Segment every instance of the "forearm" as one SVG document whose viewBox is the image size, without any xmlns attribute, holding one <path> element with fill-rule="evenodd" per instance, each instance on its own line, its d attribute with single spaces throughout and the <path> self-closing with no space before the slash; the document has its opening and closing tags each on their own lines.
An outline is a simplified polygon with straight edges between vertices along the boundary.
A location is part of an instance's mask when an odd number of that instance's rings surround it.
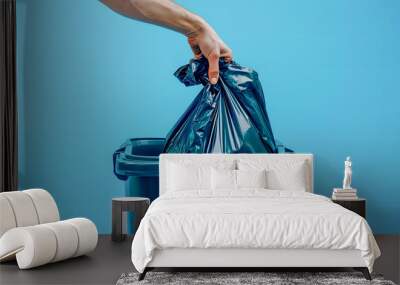
<svg viewBox="0 0 400 285">
<path fill-rule="evenodd" d="M 154 24 L 168 28 L 189 36 L 191 34 L 200 30 L 201 29 L 206 28 L 207 25 L 202 18 L 192 13 L 170 0 L 100 0 L 105 4 L 115 11 L 121 14 L 131 18 Z"/>
<path fill-rule="evenodd" d="M 199 58 L 203 55 L 208 61 L 209 65 L 208 70 L 210 82 L 215 85 L 218 81 L 219 73 L 219 60 L 222 56 L 229 63 L 232 59 L 232 52 L 228 46 L 222 41 L 212 27 L 205 22 L 202 18 L 188 11 L 171 0 L 100 0 L 106 5 L 115 11 L 130 18 L 162 26 L 179 32 L 187 36 L 189 44 L 194 54 L 195 58 Z"/>
</svg>

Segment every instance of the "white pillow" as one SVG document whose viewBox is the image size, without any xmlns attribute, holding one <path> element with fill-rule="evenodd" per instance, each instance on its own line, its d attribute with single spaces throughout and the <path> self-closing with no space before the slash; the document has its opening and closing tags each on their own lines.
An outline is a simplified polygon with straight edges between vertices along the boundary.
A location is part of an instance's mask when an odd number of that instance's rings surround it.
<svg viewBox="0 0 400 285">
<path fill-rule="evenodd" d="M 212 168 L 211 171 L 211 177 L 212 189 L 215 190 L 222 189 L 226 189 L 235 190 L 236 188 L 236 170 L 226 169 L 218 169 Z"/>
<path fill-rule="evenodd" d="M 228 190 L 237 190 L 243 188 L 266 188 L 267 184 L 266 172 L 265 169 L 261 170 L 249 170 L 251 171 L 241 170 L 219 169 L 212 168 L 211 173 L 212 189 L 215 190 L 223 189 Z"/>
<path fill-rule="evenodd" d="M 264 169 L 260 170 L 235 170 L 236 174 L 237 188 L 267 188 L 267 171 Z"/>
<path fill-rule="evenodd" d="M 178 160 L 173 162 L 169 162 L 167 165 L 167 174 L 166 185 L 167 191 L 171 191 L 198 190 L 211 190 L 211 168 L 220 169 L 234 169 L 236 165 L 236 161 L 225 161 L 227 160 L 216 161 L 211 164 L 206 160 L 202 161 L 200 160 L 196 161 L 188 160 Z"/>
<path fill-rule="evenodd" d="M 305 163 L 297 164 L 296 167 L 286 169 L 283 171 L 275 169 L 267 171 L 268 188 L 275 190 L 284 190 L 303 191 L 305 192 L 307 188 L 307 180 Z"/>
<path fill-rule="evenodd" d="M 210 189 L 210 171 L 211 167 L 187 166 L 179 164 L 173 163 L 168 164 L 168 170 L 167 189 L 173 191 L 180 191 L 198 189 Z"/>
<path fill-rule="evenodd" d="M 266 169 L 267 183 L 267 189 L 279 190 L 306 191 L 310 182 L 309 183 L 308 170 L 308 163 L 304 160 L 278 160 L 280 159 L 266 161 L 262 160 L 242 159 L 238 161 L 238 166 L 239 170 L 259 170 Z"/>
</svg>

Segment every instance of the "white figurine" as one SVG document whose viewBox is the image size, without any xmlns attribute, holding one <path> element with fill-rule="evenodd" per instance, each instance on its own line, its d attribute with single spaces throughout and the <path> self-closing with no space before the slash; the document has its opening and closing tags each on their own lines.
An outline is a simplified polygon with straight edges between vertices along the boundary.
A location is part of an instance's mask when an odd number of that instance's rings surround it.
<svg viewBox="0 0 400 285">
<path fill-rule="evenodd" d="M 344 177 L 343 182 L 343 189 L 352 189 L 351 185 L 352 179 L 352 162 L 350 157 L 347 157 L 345 163 Z"/>
</svg>

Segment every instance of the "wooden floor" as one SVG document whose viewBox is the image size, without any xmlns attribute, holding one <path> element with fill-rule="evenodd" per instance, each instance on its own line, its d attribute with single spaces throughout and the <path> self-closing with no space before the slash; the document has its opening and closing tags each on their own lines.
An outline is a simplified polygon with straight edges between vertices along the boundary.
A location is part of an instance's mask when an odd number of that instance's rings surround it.
<svg viewBox="0 0 400 285">
<path fill-rule="evenodd" d="M 100 236 L 97 249 L 89 255 L 44 266 L 28 270 L 19 270 L 15 262 L 0 264 L 0 285 L 23 284 L 115 284 L 121 274 L 125 272 L 135 271 L 130 259 L 130 252 L 131 240 L 127 240 L 123 242 L 119 243 L 112 242 L 109 236 Z M 385 278 L 393 281 L 398 284 L 400 280 L 400 236 L 377 235 L 376 238 L 382 253 L 382 257 L 377 260 L 375 266 L 375 272 L 384 274 Z"/>
</svg>

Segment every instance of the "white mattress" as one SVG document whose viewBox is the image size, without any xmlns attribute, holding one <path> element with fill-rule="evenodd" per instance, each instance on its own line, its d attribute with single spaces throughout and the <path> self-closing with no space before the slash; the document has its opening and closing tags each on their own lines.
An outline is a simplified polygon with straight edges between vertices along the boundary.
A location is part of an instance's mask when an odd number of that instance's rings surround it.
<svg viewBox="0 0 400 285">
<path fill-rule="evenodd" d="M 381 254 L 368 225 L 362 217 L 335 204 L 325 197 L 305 192 L 291 191 L 282 191 L 259 189 L 248 189 L 237 191 L 220 191 L 216 193 L 197 191 L 186 191 L 166 193 L 153 202 L 141 223 L 132 244 L 132 261 L 138 271 L 142 272 L 153 258 L 156 250 L 176 248 L 207 249 L 213 248 L 218 249 L 228 248 L 233 249 L 322 249 L 345 250 L 359 250 L 366 265 L 371 272 L 374 260 Z"/>
</svg>

